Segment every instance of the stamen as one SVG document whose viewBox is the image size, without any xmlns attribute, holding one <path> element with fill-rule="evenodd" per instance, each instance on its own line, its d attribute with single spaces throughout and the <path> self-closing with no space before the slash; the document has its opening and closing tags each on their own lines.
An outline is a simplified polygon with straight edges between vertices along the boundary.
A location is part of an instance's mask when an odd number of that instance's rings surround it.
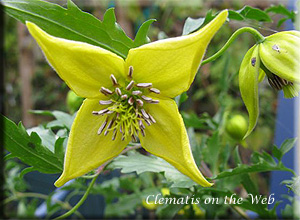
<svg viewBox="0 0 300 220">
<path fill-rule="evenodd" d="M 139 110 L 141 111 L 142 115 L 145 119 L 149 119 L 149 116 L 144 109 Z"/>
<path fill-rule="evenodd" d="M 143 106 L 143 101 L 140 99 L 136 99 L 137 105 L 141 107 Z"/>
<path fill-rule="evenodd" d="M 145 133 L 144 129 L 141 129 L 140 131 L 143 137 L 145 137 Z"/>
<path fill-rule="evenodd" d="M 145 127 L 142 121 L 143 120 L 139 120 L 139 126 L 141 129 L 145 129 Z"/>
<path fill-rule="evenodd" d="M 135 98 L 131 97 L 128 99 L 128 103 L 131 105 L 135 104 L 134 103 L 134 99 Z"/>
<path fill-rule="evenodd" d="M 126 90 L 128 90 L 128 91 L 132 89 L 134 85 L 134 81 L 133 80 L 127 85 Z"/>
<path fill-rule="evenodd" d="M 107 118 L 100 127 L 97 133 L 99 136 L 101 134 L 105 127 L 107 123 Z"/>
<path fill-rule="evenodd" d="M 117 86 L 118 84 L 117 80 L 113 74 L 112 73 L 110 77 L 114 86 Z"/>
<path fill-rule="evenodd" d="M 125 100 L 126 99 L 129 97 L 125 94 L 121 96 L 121 99 Z"/>
<path fill-rule="evenodd" d="M 133 67 L 131 66 L 130 65 L 128 74 L 129 78 L 132 78 L 133 72 Z"/>
<path fill-rule="evenodd" d="M 142 88 L 147 88 L 152 87 L 152 83 L 139 83 L 135 86 Z"/>
<path fill-rule="evenodd" d="M 156 121 L 151 114 L 148 113 L 148 115 L 152 123 L 156 123 Z"/>
<path fill-rule="evenodd" d="M 147 119 L 145 119 L 146 124 L 149 126 L 151 125 L 151 121 Z"/>
<path fill-rule="evenodd" d="M 101 100 L 99 101 L 100 105 L 108 105 L 112 103 L 112 100 Z"/>
<path fill-rule="evenodd" d="M 141 98 L 147 102 L 151 103 L 153 101 L 152 98 L 142 95 Z"/>
<path fill-rule="evenodd" d="M 157 94 L 160 94 L 160 90 L 155 88 L 149 88 L 149 91 Z"/>
<path fill-rule="evenodd" d="M 117 133 L 116 129 L 113 130 L 112 140 L 114 141 L 116 137 Z"/>
<path fill-rule="evenodd" d="M 135 136 L 136 135 L 133 135 L 131 136 L 133 141 L 136 142 L 137 142 L 137 140 Z"/>
<path fill-rule="evenodd" d="M 158 104 L 159 102 L 159 100 L 153 100 L 149 103 L 154 104 Z"/>
<path fill-rule="evenodd" d="M 97 115 L 103 115 L 109 111 L 108 109 L 102 109 L 104 110 L 97 111 L 93 111 L 92 114 Z"/>
<path fill-rule="evenodd" d="M 143 93 L 141 91 L 137 90 L 135 91 L 134 92 L 133 90 L 132 95 L 141 95 Z"/>
<path fill-rule="evenodd" d="M 100 92 L 104 94 L 105 95 L 111 95 L 114 93 L 112 91 L 106 88 L 102 87 L 101 86 Z"/>
<path fill-rule="evenodd" d="M 115 91 L 118 96 L 122 96 L 122 92 L 121 92 L 120 88 L 116 88 Z"/>
</svg>

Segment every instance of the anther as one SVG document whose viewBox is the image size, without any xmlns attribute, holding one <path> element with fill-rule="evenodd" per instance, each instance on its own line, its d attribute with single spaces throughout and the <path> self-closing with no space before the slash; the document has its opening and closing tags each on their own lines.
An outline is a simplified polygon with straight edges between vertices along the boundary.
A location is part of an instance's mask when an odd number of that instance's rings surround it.
<svg viewBox="0 0 300 220">
<path fill-rule="evenodd" d="M 145 132 L 142 128 L 140 131 L 143 137 L 145 137 Z"/>
<path fill-rule="evenodd" d="M 121 99 L 125 100 L 126 99 L 129 97 L 125 94 L 121 96 Z"/>
<path fill-rule="evenodd" d="M 149 88 L 149 91 L 157 94 L 160 94 L 160 90 L 159 90 L 155 88 Z"/>
<path fill-rule="evenodd" d="M 133 141 L 136 142 L 137 142 L 137 140 L 135 136 L 136 135 L 133 135 L 131 136 Z"/>
<path fill-rule="evenodd" d="M 145 119 L 146 124 L 149 126 L 151 125 L 151 121 L 147 119 Z"/>
<path fill-rule="evenodd" d="M 148 88 L 152 87 L 152 83 L 139 83 L 135 86 L 142 88 Z"/>
<path fill-rule="evenodd" d="M 104 136 L 106 136 L 109 132 L 109 130 L 107 130 L 104 132 Z"/>
<path fill-rule="evenodd" d="M 132 91 L 132 95 L 141 95 L 143 93 L 141 91 L 137 90 L 136 91 Z"/>
<path fill-rule="evenodd" d="M 117 86 L 118 84 L 117 80 L 113 74 L 111 74 L 110 77 L 114 86 Z"/>
<path fill-rule="evenodd" d="M 101 86 L 100 92 L 104 94 L 105 95 L 110 95 L 114 93 L 110 90 L 106 88 L 102 87 Z"/>
<path fill-rule="evenodd" d="M 137 105 L 141 107 L 143 106 L 143 101 L 140 99 L 136 99 Z"/>
<path fill-rule="evenodd" d="M 146 119 L 149 119 L 149 116 L 144 109 L 141 109 L 142 116 Z"/>
<path fill-rule="evenodd" d="M 108 105 L 112 103 L 112 100 L 100 100 L 99 103 L 101 105 Z"/>
<path fill-rule="evenodd" d="M 107 123 L 107 121 L 106 119 L 100 127 L 97 133 L 99 136 L 101 134 L 105 127 Z"/>
<path fill-rule="evenodd" d="M 107 130 L 111 128 L 115 120 L 113 118 L 109 123 L 107 127 Z"/>
<path fill-rule="evenodd" d="M 149 103 L 154 104 L 158 104 L 159 102 L 159 100 L 153 100 Z"/>
<path fill-rule="evenodd" d="M 133 80 L 127 85 L 126 90 L 128 90 L 128 91 L 132 89 L 134 85 L 134 81 Z"/>
<path fill-rule="evenodd" d="M 141 129 L 145 129 L 145 127 L 142 121 L 143 120 L 139 120 L 139 126 Z"/>
<path fill-rule="evenodd" d="M 151 114 L 148 113 L 148 115 L 152 123 L 156 123 L 156 121 Z"/>
<path fill-rule="evenodd" d="M 151 103 L 152 100 L 153 102 L 152 98 L 142 95 L 141 98 L 147 102 Z"/>
<path fill-rule="evenodd" d="M 131 66 L 130 65 L 128 75 L 131 79 L 132 78 L 133 72 L 133 67 Z"/>
<path fill-rule="evenodd" d="M 118 88 L 116 88 L 115 91 L 118 96 L 122 96 L 122 93 L 120 89 Z"/>
<path fill-rule="evenodd" d="M 114 129 L 112 137 L 113 142 L 114 141 L 116 137 L 117 133 L 116 129 Z"/>
<path fill-rule="evenodd" d="M 134 99 L 135 98 L 131 97 L 128 99 L 128 103 L 131 105 L 135 104 L 134 103 Z"/>
<path fill-rule="evenodd" d="M 109 111 L 108 109 L 102 109 L 104 110 L 97 111 L 93 111 L 92 114 L 97 115 L 103 115 Z"/>
</svg>

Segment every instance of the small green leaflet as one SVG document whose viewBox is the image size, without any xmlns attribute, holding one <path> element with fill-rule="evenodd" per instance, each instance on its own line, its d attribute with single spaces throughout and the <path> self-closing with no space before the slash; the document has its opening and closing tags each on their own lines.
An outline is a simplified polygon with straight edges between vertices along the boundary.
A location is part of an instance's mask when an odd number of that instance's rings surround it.
<svg viewBox="0 0 300 220">
<path fill-rule="evenodd" d="M 182 174 L 178 171 L 175 168 L 165 161 L 157 157 L 153 156 L 145 156 L 136 152 L 129 152 L 127 156 L 122 155 L 114 159 L 113 162 L 108 165 L 108 168 L 113 169 L 121 169 L 121 173 L 128 173 L 135 172 L 138 174 L 145 172 L 152 172 L 159 173 L 163 172 L 167 180 L 173 183 L 172 187 L 182 187 L 187 188 L 197 184 L 190 179 L 186 176 Z"/>
<path fill-rule="evenodd" d="M 38 0 L 2 0 L 5 12 L 16 19 L 24 23 L 27 21 L 33 22 L 48 33 L 54 36 L 77 41 L 85 42 L 111 51 L 124 58 L 127 56 L 129 49 L 136 47 L 149 42 L 147 35 L 149 27 L 154 20 L 152 19 L 147 21 L 142 24 L 134 41 L 128 37 L 122 29 L 116 22 L 115 14 L 113 7 L 107 10 L 102 21 L 99 20 L 91 14 L 81 11 L 71 0 L 68 0 L 67 9 L 55 4 L 46 1 Z"/>
<path fill-rule="evenodd" d="M 35 170 L 39 171 L 43 173 L 58 173 L 62 172 L 63 166 L 61 159 L 47 148 L 42 145 L 40 137 L 34 132 L 29 136 L 21 123 L 20 122 L 18 126 L 13 122 L 4 116 L 0 115 L 3 124 L 0 128 L 2 135 L 0 140 L 6 150 L 10 152 L 14 156 L 19 158 L 23 162 L 33 168 L 25 170 L 24 172 Z"/>
<path fill-rule="evenodd" d="M 246 6 L 241 9 L 236 11 L 232 10 L 228 10 L 229 13 L 228 18 L 230 20 L 236 20 L 240 21 L 247 20 L 253 20 L 263 22 L 272 22 L 272 20 L 268 14 L 268 13 L 260 9 L 249 6 Z M 202 27 L 208 23 L 216 17 L 218 13 L 214 14 L 213 14 L 212 10 L 209 10 L 204 18 L 193 19 L 193 18 L 188 17 L 186 21 L 185 22 L 182 35 L 186 35 L 193 32 Z"/>
</svg>

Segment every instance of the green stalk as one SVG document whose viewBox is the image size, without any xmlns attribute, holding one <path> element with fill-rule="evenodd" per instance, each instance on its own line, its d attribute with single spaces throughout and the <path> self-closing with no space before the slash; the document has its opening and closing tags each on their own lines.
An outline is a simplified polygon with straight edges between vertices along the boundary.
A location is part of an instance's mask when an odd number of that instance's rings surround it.
<svg viewBox="0 0 300 220">
<path fill-rule="evenodd" d="M 204 64 L 205 64 L 213 61 L 222 55 L 229 47 L 238 36 L 243 33 L 247 32 L 253 35 L 255 39 L 257 44 L 260 43 L 262 43 L 265 39 L 265 37 L 259 33 L 256 29 L 249 27 L 243 27 L 234 32 L 232 35 L 222 48 L 216 53 L 210 57 L 206 59 L 201 63 Z"/>
<path fill-rule="evenodd" d="M 60 219 L 64 219 L 69 216 L 73 214 L 84 202 L 87 198 L 92 188 L 98 177 L 100 173 L 99 171 L 98 175 L 95 176 L 92 180 L 85 193 L 78 203 L 70 210 L 64 214 L 54 219 L 55 220 Z"/>
</svg>

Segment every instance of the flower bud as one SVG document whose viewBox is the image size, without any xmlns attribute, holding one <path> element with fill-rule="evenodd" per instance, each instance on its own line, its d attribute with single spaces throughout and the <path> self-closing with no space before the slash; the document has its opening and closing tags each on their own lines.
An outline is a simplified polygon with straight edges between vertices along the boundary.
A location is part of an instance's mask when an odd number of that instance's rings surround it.
<svg viewBox="0 0 300 220">
<path fill-rule="evenodd" d="M 274 34 L 266 38 L 264 42 L 259 45 L 259 56 L 261 60 L 260 66 L 267 76 L 269 84 L 276 90 L 283 90 L 285 98 L 292 98 L 298 96 L 300 88 L 300 32 L 294 31 L 286 31 Z"/>
<path fill-rule="evenodd" d="M 71 90 L 70 90 L 67 95 L 66 101 L 67 105 L 67 106 L 69 110 L 72 114 L 76 111 L 78 110 L 81 105 L 83 101 L 83 98 L 78 96 Z"/>
<path fill-rule="evenodd" d="M 237 114 L 230 118 L 226 123 L 225 129 L 228 135 L 235 140 L 240 141 L 242 140 L 245 135 L 247 131 L 248 125 L 246 119 L 241 115 Z"/>
</svg>

